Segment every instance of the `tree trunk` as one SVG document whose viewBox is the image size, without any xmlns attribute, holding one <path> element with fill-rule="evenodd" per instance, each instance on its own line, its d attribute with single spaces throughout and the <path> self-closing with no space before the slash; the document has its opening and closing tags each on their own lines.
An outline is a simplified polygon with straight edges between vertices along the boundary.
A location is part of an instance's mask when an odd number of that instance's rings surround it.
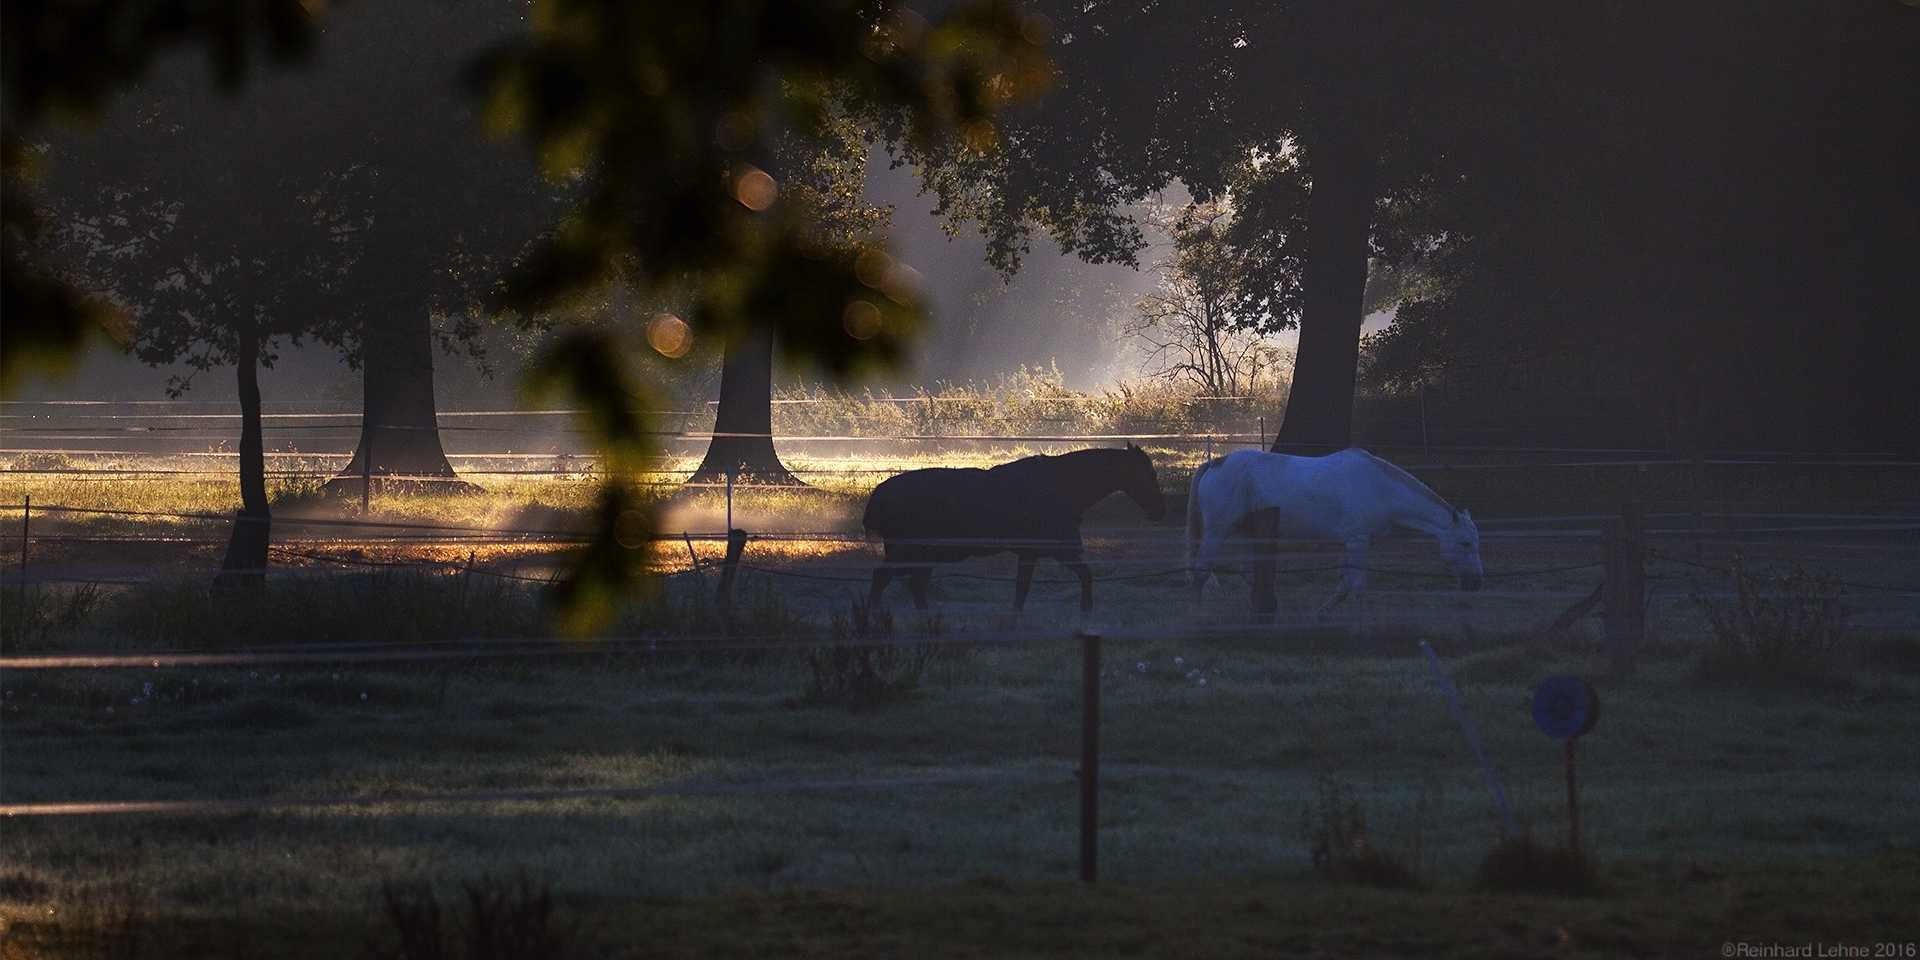
<svg viewBox="0 0 1920 960">
<path fill-rule="evenodd" d="M 1300 333 L 1294 372 L 1283 419 L 1271 448 L 1274 452 L 1318 456 L 1344 449 L 1352 444 L 1352 414 L 1379 159 L 1371 137 L 1353 123 L 1332 131 L 1310 151 L 1312 190 L 1308 205 L 1308 246 L 1303 270 Z"/>
<path fill-rule="evenodd" d="M 1276 453 L 1320 457 L 1352 446 L 1352 416 L 1379 159 L 1371 138 L 1359 122 L 1351 121 L 1329 132 L 1310 152 L 1312 188 L 1308 204 L 1308 244 L 1302 278 L 1302 305 L 1296 361 L 1283 418 L 1270 449 Z M 1254 540 L 1251 600 L 1255 622 L 1271 622 L 1276 615 L 1277 510 L 1263 510 L 1251 516 Z"/>
<path fill-rule="evenodd" d="M 356 493 L 362 477 L 460 484 L 445 454 L 438 432 L 433 376 L 433 344 L 429 318 L 424 309 L 417 306 L 399 309 L 386 320 L 368 320 L 363 331 L 363 426 L 353 460 L 329 485 L 338 488 L 351 488 Z"/>
<path fill-rule="evenodd" d="M 772 332 L 764 330 L 729 339 L 725 347 L 720 394 L 713 436 L 703 462 L 688 482 L 702 484 L 727 482 L 729 470 L 734 472 L 735 482 L 764 485 L 805 486 L 782 463 L 771 439 Z"/>
<path fill-rule="evenodd" d="M 236 352 L 237 385 L 242 418 L 238 468 L 242 508 L 236 516 L 223 564 L 213 584 L 214 593 L 258 592 L 264 586 L 269 553 L 270 515 L 264 480 L 264 454 L 258 369 L 259 341 L 255 336 L 243 336 Z"/>
</svg>

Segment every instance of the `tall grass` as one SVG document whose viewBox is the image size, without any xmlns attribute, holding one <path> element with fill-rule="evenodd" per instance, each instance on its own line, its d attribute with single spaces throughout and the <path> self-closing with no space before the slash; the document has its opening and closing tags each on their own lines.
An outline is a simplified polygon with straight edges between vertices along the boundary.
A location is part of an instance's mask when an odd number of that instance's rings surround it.
<svg viewBox="0 0 1920 960">
<path fill-rule="evenodd" d="M 1253 431 L 1264 416 L 1269 431 L 1279 424 L 1285 389 L 1263 390 L 1259 396 L 1223 398 L 1201 396 L 1189 386 L 1154 380 L 1131 381 L 1089 392 L 1067 388 L 1058 368 L 1022 368 L 993 382 L 939 383 L 902 396 L 868 390 L 853 394 L 812 386 L 780 391 L 774 411 L 775 435 L 892 437 L 931 435 L 996 437 Z"/>
<path fill-rule="evenodd" d="M 482 574 L 395 566 L 379 571 L 321 575 L 274 576 L 260 593 L 211 596 L 202 577 L 177 577 L 129 585 L 37 586 L 28 590 L 24 633 L 10 622 L 0 626 L 9 652 L 60 649 L 79 645 L 193 649 L 290 644 L 441 640 L 470 637 L 525 637 L 545 634 L 547 622 L 538 589 L 531 585 Z"/>
<path fill-rule="evenodd" d="M 1750 569 L 1741 553 L 1735 552 L 1730 576 L 1736 591 L 1731 603 L 1725 602 L 1706 591 L 1696 579 L 1690 578 L 1690 596 L 1706 616 L 1714 640 L 1698 661 L 1696 677 L 1710 681 L 1740 681 L 1773 687 L 1811 687 L 1833 682 L 1839 651 L 1851 611 L 1843 601 L 1846 591 L 1836 576 L 1826 572 L 1808 572 L 1798 564 L 1786 571 Z"/>
</svg>

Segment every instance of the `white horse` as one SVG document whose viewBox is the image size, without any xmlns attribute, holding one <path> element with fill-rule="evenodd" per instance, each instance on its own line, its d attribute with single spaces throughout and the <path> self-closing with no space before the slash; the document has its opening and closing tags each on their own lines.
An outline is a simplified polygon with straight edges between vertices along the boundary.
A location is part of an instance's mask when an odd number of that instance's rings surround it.
<svg viewBox="0 0 1920 960">
<path fill-rule="evenodd" d="M 1223 547 L 1232 530 L 1257 511 L 1278 508 L 1277 538 L 1340 542 L 1346 545 L 1345 569 L 1335 593 L 1320 609 L 1321 614 L 1365 586 L 1367 553 L 1372 543 L 1399 525 L 1436 536 L 1442 560 L 1466 592 L 1478 590 L 1483 576 L 1477 530 L 1468 512 L 1456 509 L 1405 471 L 1356 447 L 1326 456 L 1309 458 L 1244 449 L 1204 463 L 1195 473 L 1189 492 L 1188 539 L 1196 607 L 1205 585 L 1214 572 L 1235 569 L 1224 562 Z"/>
</svg>

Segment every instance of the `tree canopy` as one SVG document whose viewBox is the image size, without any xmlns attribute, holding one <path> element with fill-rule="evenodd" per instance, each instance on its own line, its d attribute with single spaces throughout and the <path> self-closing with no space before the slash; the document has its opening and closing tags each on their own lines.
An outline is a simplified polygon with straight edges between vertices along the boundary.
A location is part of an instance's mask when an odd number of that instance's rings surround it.
<svg viewBox="0 0 1920 960">
<path fill-rule="evenodd" d="M 21 0 L 0 6 L 0 162 L 7 188 L 0 220 L 0 307 L 8 320 L 0 330 L 0 387 L 11 384 L 30 369 L 63 367 L 90 333 L 110 325 L 112 317 L 80 291 L 48 274 L 29 254 L 29 244 L 41 229 L 30 186 L 40 167 L 30 149 L 29 132 L 56 120 L 94 116 L 124 87 L 141 76 L 164 50 L 187 44 L 203 46 L 221 85 L 236 86 L 256 58 L 295 60 L 309 50 L 315 32 L 314 7 L 296 0 L 106 0 L 82 5 L 50 0 Z"/>
<path fill-rule="evenodd" d="M 1516 411 L 1548 394 L 1573 392 L 1661 425 L 1652 441 L 1687 447 L 1709 437 L 1772 445 L 1835 441 L 1834 423 L 1881 444 L 1904 431 L 1873 411 L 1916 409 L 1893 371 L 1912 359 L 1913 276 L 1916 191 L 1897 172 L 1915 150 L 1920 10 L 1896 3 L 1493 3 L 1437 5 L 1385 0 L 1255 3 L 1126 0 L 1043 6 L 1057 28 L 1060 89 L 1041 104 L 1012 112 L 999 153 L 915 152 L 953 217 L 977 220 L 1002 268 L 1013 269 L 1039 232 L 1089 260 L 1131 262 L 1144 240 L 1127 207 L 1176 183 L 1235 212 L 1225 239 L 1249 265 L 1232 304 L 1237 322 L 1260 329 L 1299 328 L 1298 364 L 1275 449 L 1314 453 L 1349 443 L 1363 313 L 1397 306 L 1399 322 L 1367 351 L 1370 389 L 1408 388 L 1446 372 L 1451 384 L 1506 391 L 1501 409 Z"/>
<path fill-rule="evenodd" d="M 1430 386 L 1503 417 L 1520 410 L 1560 415 L 1561 441 L 1626 443 L 1675 449 L 1912 450 L 1920 431 L 1920 383 L 1908 373 L 1920 360 L 1913 320 L 1920 298 L 1920 193 L 1910 173 L 1920 133 L 1920 10 L 1893 3 L 1707 3 L 1655 6 L 1608 1 L 1571 10 L 1562 33 L 1566 59 L 1552 76 L 1561 108 L 1532 133 L 1538 161 L 1452 195 L 1454 232 L 1390 266 L 1403 290 L 1397 323 L 1367 346 L 1368 387 L 1387 392 Z M 1492 437 L 1541 440 L 1515 426 Z"/>
<path fill-rule="evenodd" d="M 1432 220 L 1432 195 L 1451 188 L 1488 157 L 1513 161 L 1489 146 L 1490 131 L 1512 133 L 1544 107 L 1529 83 L 1551 51 L 1538 4 L 1506 3 L 1443 6 L 1384 0 L 1349 3 L 1212 3 L 1176 1 L 1047 6 L 1059 35 L 1060 91 L 1042 104 L 1009 117 L 1006 149 L 995 155 L 970 155 L 963 149 L 912 155 L 938 172 L 932 179 L 953 216 L 977 218 L 1002 266 L 1013 270 L 1038 229 L 1089 260 L 1132 263 L 1144 237 L 1123 209 L 1179 181 L 1200 201 L 1228 201 L 1236 212 L 1228 236 L 1247 264 L 1231 300 L 1241 325 L 1266 330 L 1299 327 L 1300 345 L 1286 416 L 1275 447 L 1310 453 L 1348 445 L 1363 294 L 1370 260 L 1414 246 L 1445 226 Z"/>
</svg>

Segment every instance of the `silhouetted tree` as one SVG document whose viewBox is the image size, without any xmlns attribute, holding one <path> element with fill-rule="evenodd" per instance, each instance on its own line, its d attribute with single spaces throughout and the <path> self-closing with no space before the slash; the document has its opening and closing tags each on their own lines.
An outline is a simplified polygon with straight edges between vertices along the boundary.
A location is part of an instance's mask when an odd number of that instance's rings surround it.
<svg viewBox="0 0 1920 960">
<path fill-rule="evenodd" d="M 1682 453 L 1708 448 L 1911 449 L 1920 431 L 1920 385 L 1904 372 L 1920 364 L 1920 340 L 1910 320 L 1920 296 L 1920 273 L 1902 266 L 1920 260 L 1920 196 L 1909 163 L 1920 146 L 1920 77 L 1920 10 L 1895 4 L 1778 2 L 1647 5 L 1616 2 L 1585 4 L 1564 11 L 1554 87 L 1562 108 L 1530 131 L 1537 162 L 1451 196 L 1449 218 L 1466 226 L 1408 260 L 1398 321 L 1368 346 L 1367 378 L 1385 392 L 1435 385 L 1480 410 L 1578 415 L 1561 435 L 1604 444 L 1662 445 Z"/>
<path fill-rule="evenodd" d="M 1504 2 L 1439 6 L 1394 0 L 1228 3 L 1176 0 L 1169 2 L 1046 5 L 1057 32 L 1062 89 L 1038 108 L 1009 118 L 1006 150 L 993 156 L 954 151 L 915 156 L 939 170 L 932 180 L 953 216 L 979 219 L 1001 267 L 1014 269 L 1037 229 L 1091 261 L 1132 263 L 1144 240 L 1125 210 L 1179 180 L 1201 201 L 1229 199 L 1236 214 L 1228 234 L 1249 260 L 1234 297 L 1236 314 L 1261 330 L 1299 327 L 1299 347 L 1276 451 L 1324 452 L 1349 445 L 1360 326 L 1369 261 L 1420 244 L 1423 233 L 1443 226 L 1420 216 L 1431 196 L 1484 171 L 1489 130 L 1519 130 L 1529 123 L 1542 103 L 1527 87 L 1546 52 L 1539 41 L 1548 23 L 1534 5 Z"/>
<path fill-rule="evenodd" d="M 129 351 L 153 366 L 184 365 L 188 371 L 169 378 L 168 395 L 176 398 L 188 391 L 199 374 L 225 365 L 235 368 L 241 415 L 238 468 L 241 503 L 216 589 L 260 586 L 267 565 L 270 513 L 265 484 L 259 367 L 271 367 L 281 346 L 309 336 L 339 346 L 354 333 L 314 306 L 324 303 L 363 252 L 359 238 L 370 219 L 365 171 L 308 170 L 287 175 L 235 161 L 251 132 L 245 124 L 216 123 L 200 105 L 162 96 L 146 101 L 92 150 L 69 150 L 40 243 L 70 289 L 86 290 L 125 318 L 121 329 Z"/>
<path fill-rule="evenodd" d="M 91 138 L 58 138 L 47 154 L 69 244 L 63 245 L 81 283 L 112 292 L 109 302 L 130 310 L 133 351 L 150 364 L 186 363 L 193 372 L 232 363 L 241 376 L 243 517 L 225 567 L 258 572 L 266 562 L 267 506 L 261 468 L 257 364 L 272 364 L 277 344 L 309 334 L 342 350 L 365 374 L 363 442 L 347 474 L 358 479 L 368 446 L 376 451 L 370 475 L 452 478 L 435 423 L 432 372 L 434 310 L 470 313 L 506 263 L 559 208 L 555 193 L 521 157 L 481 137 L 460 93 L 459 67 L 519 19 L 511 3 L 437 7 L 375 2 L 356 6 L 326 29 L 316 77 L 267 77 L 236 98 L 214 96 L 188 65 L 177 65 L 132 92 Z M 441 332 L 447 341 L 479 332 L 469 317 L 463 327 Z M 190 384 L 191 372 L 171 383 L 176 396 Z"/>
<path fill-rule="evenodd" d="M 57 116 L 89 116 L 104 108 L 111 94 L 142 76 L 158 53 L 175 46 L 204 45 L 222 86 L 234 87 L 261 51 L 278 60 L 295 59 L 309 48 L 314 35 L 313 6 L 297 0 L 104 0 L 83 4 L 49 0 L 18 0 L 0 6 L 0 167 L 6 188 L 0 206 L 0 312 L 7 320 L 0 328 L 0 386 L 12 385 L 29 367 L 57 368 L 65 365 L 89 332 L 111 324 L 111 315 L 82 290 L 63 282 L 28 253 L 40 231 L 30 184 L 41 166 L 30 153 L 29 132 Z"/>
<path fill-rule="evenodd" d="M 893 208 L 869 203 L 864 197 L 865 173 L 874 135 L 861 119 L 835 109 L 820 126 L 777 135 L 768 167 L 777 173 L 787 200 L 806 221 L 809 241 L 824 250 L 869 248 L 869 256 L 883 256 L 873 245 L 888 227 Z M 781 462 L 773 441 L 771 412 L 774 353 L 773 332 L 764 329 L 735 332 L 725 340 L 720 391 L 711 441 L 705 457 L 688 482 L 803 485 Z M 915 304 L 918 291 L 909 267 L 887 264 L 878 284 L 886 293 L 885 269 L 897 272 L 892 292 L 903 307 Z M 869 338 L 882 332 L 877 329 L 853 331 Z"/>
<path fill-rule="evenodd" d="M 1127 334 L 1144 345 L 1155 375 L 1191 384 L 1212 397 L 1238 396 L 1253 389 L 1284 360 L 1283 355 L 1235 311 L 1234 294 L 1247 259 L 1225 234 L 1232 215 L 1219 204 L 1191 204 L 1166 219 L 1163 225 L 1173 241 L 1174 254 L 1154 266 L 1163 273 L 1158 289 L 1135 303 L 1135 315 L 1126 326 Z"/>
<path fill-rule="evenodd" d="M 454 477 L 438 432 L 433 375 L 437 346 L 456 351 L 479 333 L 477 323 L 497 308 L 497 279 L 563 209 L 569 186 L 544 179 L 525 153 L 485 137 L 461 73 L 478 53 L 524 30 L 525 5 L 511 0 L 451 4 L 366 0 L 340 10 L 330 21 L 303 100 L 286 106 L 285 122 L 319 124 L 330 130 L 323 156 L 361 165 L 375 176 L 374 218 L 364 237 L 366 253 L 339 308 L 358 318 L 359 334 L 348 359 L 362 369 L 363 427 L 354 455 L 340 477 L 350 487 L 363 476 L 447 480 Z"/>
</svg>

